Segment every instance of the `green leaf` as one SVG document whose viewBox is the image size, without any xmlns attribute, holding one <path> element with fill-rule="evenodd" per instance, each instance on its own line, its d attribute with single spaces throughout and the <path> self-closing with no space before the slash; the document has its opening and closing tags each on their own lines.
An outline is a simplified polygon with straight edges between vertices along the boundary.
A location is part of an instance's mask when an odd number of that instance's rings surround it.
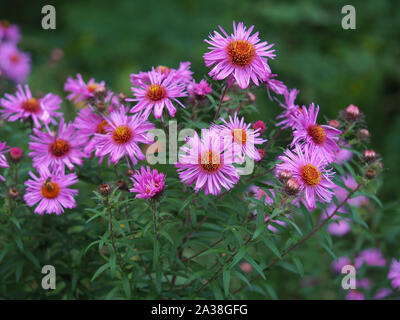
<svg viewBox="0 0 400 320">
<path fill-rule="evenodd" d="M 93 281 L 102 273 L 107 269 L 110 267 L 110 263 L 108 261 L 107 263 L 98 268 L 97 270 L 91 279 L 91 281 Z"/>
<path fill-rule="evenodd" d="M 229 294 L 230 283 L 231 275 L 231 269 L 226 266 L 225 266 L 223 270 L 223 284 L 225 296 L 228 296 Z"/>
<path fill-rule="evenodd" d="M 265 280 L 266 280 L 266 278 L 263 272 L 263 268 L 260 267 L 253 259 L 253 258 L 248 255 L 244 258 L 244 259 L 250 263 L 257 272 L 258 273 L 259 273 L 261 277 Z"/>
</svg>

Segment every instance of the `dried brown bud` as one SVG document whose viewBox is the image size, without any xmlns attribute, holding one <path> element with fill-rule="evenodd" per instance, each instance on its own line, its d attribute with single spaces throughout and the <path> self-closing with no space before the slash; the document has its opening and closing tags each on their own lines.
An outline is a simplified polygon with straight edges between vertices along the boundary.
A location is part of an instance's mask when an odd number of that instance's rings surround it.
<svg viewBox="0 0 400 320">
<path fill-rule="evenodd" d="M 117 186 L 119 190 L 127 190 L 127 182 L 124 180 L 120 180 L 116 181 L 116 186 Z"/>
<path fill-rule="evenodd" d="M 126 172 L 126 176 L 130 177 L 134 175 L 135 173 L 135 171 L 131 169 L 128 169 Z"/>
<path fill-rule="evenodd" d="M 345 115 L 348 120 L 356 120 L 360 116 L 360 112 L 358 107 L 354 105 L 350 104 L 345 110 Z"/>
<path fill-rule="evenodd" d="M 333 119 L 329 121 L 328 124 L 330 126 L 334 128 L 339 128 L 340 124 L 340 122 L 338 120 L 334 119 Z"/>
<path fill-rule="evenodd" d="M 281 183 L 286 183 L 292 176 L 291 172 L 287 170 L 282 170 L 279 174 L 279 181 L 283 182 Z"/>
<path fill-rule="evenodd" d="M 370 132 L 366 129 L 360 129 L 358 132 L 358 137 L 363 140 L 366 140 L 370 138 Z"/>
<path fill-rule="evenodd" d="M 99 103 L 98 101 L 96 105 L 99 111 L 102 112 L 106 111 L 107 107 L 106 103 L 100 101 Z"/>
<path fill-rule="evenodd" d="M 285 190 L 287 194 L 291 195 L 295 195 L 299 192 L 300 188 L 300 184 L 297 179 L 293 178 L 289 178 L 291 179 L 288 179 L 285 186 Z"/>
<path fill-rule="evenodd" d="M 106 97 L 107 93 L 107 89 L 103 86 L 101 86 L 97 87 L 94 91 L 94 94 L 97 99 L 102 100 Z"/>
<path fill-rule="evenodd" d="M 119 102 L 122 104 L 126 102 L 124 101 L 128 98 L 128 94 L 127 96 L 126 94 L 121 92 L 120 94 L 119 92 L 118 99 L 119 97 Z"/>
<path fill-rule="evenodd" d="M 19 195 L 19 191 L 16 188 L 12 187 L 10 188 L 9 189 L 7 194 L 10 199 L 14 199 L 14 200 L 18 198 L 20 194 Z"/>
<path fill-rule="evenodd" d="M 365 173 L 365 177 L 370 180 L 374 179 L 376 176 L 376 171 L 374 169 L 370 168 L 368 169 L 367 169 Z"/>
<path fill-rule="evenodd" d="M 367 163 L 371 163 L 375 161 L 377 156 L 376 157 L 376 152 L 373 150 L 365 150 L 363 154 L 364 158 L 364 161 Z"/>
<path fill-rule="evenodd" d="M 112 190 L 111 189 L 110 185 L 108 184 L 101 184 L 99 187 L 99 192 L 104 196 L 106 196 L 110 194 Z"/>
</svg>

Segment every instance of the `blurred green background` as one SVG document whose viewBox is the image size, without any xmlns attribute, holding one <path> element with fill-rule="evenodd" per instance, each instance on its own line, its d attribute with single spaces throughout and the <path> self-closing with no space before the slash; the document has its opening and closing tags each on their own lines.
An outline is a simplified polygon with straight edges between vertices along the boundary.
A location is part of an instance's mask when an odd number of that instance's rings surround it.
<svg viewBox="0 0 400 320">
<path fill-rule="evenodd" d="M 58 93 L 64 96 L 63 84 L 67 76 L 81 72 L 86 80 L 91 76 L 104 81 L 117 92 L 122 91 L 129 93 L 129 74 L 161 64 L 176 68 L 180 61 L 190 61 L 197 81 L 208 71 L 203 62 L 202 56 L 207 50 L 207 44 L 202 40 L 220 24 L 229 34 L 232 29 L 232 20 L 243 21 L 247 26 L 254 25 L 263 40 L 274 43 L 277 56 L 269 65 L 288 86 L 300 89 L 299 102 L 303 104 L 314 102 L 320 105 L 323 114 L 330 118 L 335 117 L 338 111 L 351 103 L 357 105 L 365 114 L 372 137 L 373 147 L 383 155 L 386 169 L 384 186 L 379 196 L 385 201 L 397 199 L 400 170 L 398 163 L 400 147 L 400 90 L 400 4 L 399 0 L 385 1 L 366 0 L 352 2 L 356 9 L 356 30 L 343 30 L 341 26 L 341 8 L 350 2 L 321 0 L 315 1 L 235 1 L 231 0 L 121 1 L 98 0 L 94 1 L 0 1 L 0 18 L 20 25 L 23 37 L 20 47 L 32 53 L 33 67 L 29 83 L 34 90 Z M 57 30 L 42 30 L 41 25 L 41 7 L 46 4 L 54 4 L 57 14 Z M 257 92 L 259 110 L 263 118 L 276 116 L 281 110 L 277 105 L 268 101 L 264 90 L 260 88 Z M 59 47 L 65 54 L 58 63 L 51 62 L 52 51 Z"/>
</svg>

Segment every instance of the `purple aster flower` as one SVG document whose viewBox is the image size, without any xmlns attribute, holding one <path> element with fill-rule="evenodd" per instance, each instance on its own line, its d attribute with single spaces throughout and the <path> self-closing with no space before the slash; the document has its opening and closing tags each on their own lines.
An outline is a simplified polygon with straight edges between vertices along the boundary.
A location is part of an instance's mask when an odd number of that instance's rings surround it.
<svg viewBox="0 0 400 320">
<path fill-rule="evenodd" d="M 333 162 L 335 159 L 335 152 L 339 152 L 339 148 L 337 142 L 339 138 L 338 135 L 341 134 L 341 131 L 327 125 L 318 125 L 316 122 L 319 110 L 319 105 L 315 108 L 313 102 L 308 109 L 303 105 L 302 111 L 297 118 L 297 124 L 295 125 L 295 129 L 293 133 L 294 138 L 291 145 L 292 146 L 299 143 L 303 146 L 307 144 L 311 146 L 329 162 Z"/>
<path fill-rule="evenodd" d="M 363 293 L 356 290 L 349 290 L 349 291 L 346 296 L 346 300 L 364 300 L 365 298 Z"/>
<path fill-rule="evenodd" d="M 9 151 L 7 146 L 5 142 L 1 142 L 0 140 L 0 168 L 8 168 L 9 166 L 6 158 L 4 155 L 5 153 Z M 0 180 L 5 181 L 6 181 L 4 177 L 1 174 L 0 176 Z"/>
<path fill-rule="evenodd" d="M 286 170 L 292 174 L 292 178 L 295 178 L 300 183 L 300 192 L 303 192 L 302 201 L 309 210 L 313 210 L 315 208 L 316 196 L 322 202 L 331 202 L 333 192 L 329 189 L 335 187 L 335 185 L 331 180 L 334 174 L 330 169 L 328 170 L 325 168 L 326 162 L 321 153 L 306 145 L 302 148 L 296 144 L 294 151 L 287 149 L 284 155 L 279 157 L 283 162 L 276 166 L 278 172 Z"/>
<path fill-rule="evenodd" d="M 254 197 L 259 200 L 264 196 L 265 196 L 265 205 L 272 205 L 274 202 L 274 200 L 267 192 L 256 186 L 255 186 L 252 191 L 253 193 L 254 191 Z M 271 189 L 269 190 L 273 197 L 275 197 L 275 194 L 273 189 Z"/>
<path fill-rule="evenodd" d="M 351 259 L 346 256 L 343 256 L 332 262 L 332 267 L 335 272 L 340 273 L 341 273 L 343 267 L 347 265 L 352 265 Z"/>
<path fill-rule="evenodd" d="M 351 229 L 351 220 L 346 218 L 344 218 L 338 215 L 335 215 L 335 216 L 331 218 L 331 223 L 330 221 L 327 227 L 327 229 L 328 233 L 335 236 L 343 236 L 348 233 Z M 336 209 L 336 205 L 332 204 L 326 208 L 326 209 L 323 214 L 322 213 L 321 220 L 322 220 L 333 214 L 333 213 Z M 337 211 L 340 213 L 345 213 L 346 209 L 342 207 Z"/>
<path fill-rule="evenodd" d="M 255 146 L 257 144 L 264 144 L 267 140 L 260 138 L 260 128 L 255 131 L 251 129 L 252 123 L 246 124 L 243 117 L 239 119 L 236 112 L 233 118 L 229 115 L 229 122 L 222 118 L 219 119 L 223 122 L 223 125 L 217 125 L 213 124 L 212 128 L 219 132 L 219 135 L 228 141 L 231 140 L 233 144 L 233 157 L 240 163 L 244 161 L 244 157 L 247 156 L 252 159 L 258 162 L 261 158 L 260 154 Z"/>
<path fill-rule="evenodd" d="M 369 199 L 367 197 L 363 196 L 357 196 L 347 200 L 347 203 L 352 206 L 359 207 L 366 203 L 368 203 Z M 341 202 L 345 200 L 349 193 L 346 189 L 339 186 L 335 186 L 334 191 L 335 195 L 339 202 Z M 354 178 L 350 175 L 347 176 L 342 178 L 347 188 L 354 190 L 356 189 L 358 184 L 357 183 Z"/>
<path fill-rule="evenodd" d="M 25 185 L 27 186 L 24 199 L 28 206 L 32 207 L 38 203 L 34 211 L 36 213 L 43 215 L 44 213 L 49 214 L 55 213 L 57 216 L 64 212 L 64 207 L 69 209 L 77 207 L 74 197 L 78 194 L 78 190 L 67 188 L 70 186 L 78 182 L 77 175 L 73 173 L 65 175 L 62 170 L 56 173 L 58 174 L 51 173 L 47 168 L 43 167 L 39 171 L 40 175 L 36 176 L 30 171 L 29 174 L 32 179 L 26 180 Z"/>
<path fill-rule="evenodd" d="M 1 44 L 0 53 L 0 68 L 3 72 L 6 77 L 17 83 L 21 83 L 25 82 L 28 75 L 30 71 L 30 56 L 24 52 L 20 51 L 14 43 L 7 42 Z"/>
<path fill-rule="evenodd" d="M 357 287 L 362 288 L 369 291 L 372 287 L 373 283 L 372 283 L 371 279 L 367 278 L 363 278 L 357 281 Z"/>
<path fill-rule="evenodd" d="M 55 112 L 60 108 L 62 100 L 59 96 L 51 93 L 46 94 L 43 98 L 38 99 L 33 97 L 28 85 L 25 85 L 25 91 L 20 84 L 18 85 L 16 95 L 5 94 L 5 98 L 0 99 L 0 105 L 5 109 L 0 109 L 3 118 L 11 122 L 18 120 L 22 121 L 28 118 L 32 119 L 34 125 L 37 129 L 41 127 L 41 122 L 47 125 L 51 123 L 56 124 L 57 123 L 54 117 L 61 117 L 63 113 Z"/>
<path fill-rule="evenodd" d="M 269 50 L 273 45 L 266 42 L 260 42 L 257 32 L 251 36 L 254 26 L 247 29 L 241 21 L 237 24 L 233 22 L 234 33 L 229 36 L 219 25 L 220 30 L 222 31 L 223 35 L 216 31 L 209 35 L 209 39 L 204 40 L 211 46 L 209 48 L 211 51 L 204 54 L 203 58 L 207 67 L 213 67 L 209 74 L 210 76 L 217 80 L 222 80 L 228 77 L 236 80 L 240 88 L 245 89 L 249 86 L 250 79 L 258 86 L 260 82 L 266 81 L 267 75 L 271 73 L 267 62 L 267 58 L 271 59 L 275 57 L 274 50 Z"/>
<path fill-rule="evenodd" d="M 82 150 L 87 141 L 78 136 L 75 127 L 71 124 L 65 124 L 63 118 L 61 118 L 57 133 L 52 133 L 47 127 L 47 132 L 43 132 L 35 128 L 33 130 L 33 134 L 29 137 L 33 141 L 29 143 L 29 149 L 33 151 L 28 154 L 33 158 L 33 166 L 39 170 L 40 168 L 47 167 L 53 172 L 64 171 L 66 165 L 70 170 L 74 169 L 74 164 L 82 165 L 82 159 L 88 156 Z"/>
<path fill-rule="evenodd" d="M 230 161 L 230 156 L 225 157 L 226 149 L 220 137 L 216 131 L 211 130 L 203 130 L 201 139 L 196 133 L 193 137 L 187 137 L 187 145 L 180 148 L 183 153 L 180 157 L 179 162 L 175 164 L 181 181 L 189 185 L 195 184 L 195 192 L 203 188 L 205 194 L 211 194 L 216 195 L 221 193 L 221 186 L 227 190 L 231 189 L 239 180 L 239 176 L 235 168 Z"/>
<path fill-rule="evenodd" d="M 125 156 L 130 158 L 134 164 L 137 164 L 138 160 L 144 160 L 145 156 L 139 147 L 139 143 L 149 144 L 153 142 L 153 138 L 148 135 L 149 131 L 155 128 L 153 124 L 142 118 L 140 114 L 136 114 L 132 116 L 127 115 L 125 107 L 122 107 L 117 111 L 112 112 L 109 116 L 104 118 L 108 124 L 105 127 L 106 134 L 96 133 L 96 156 L 100 157 L 101 162 L 105 155 L 109 155 L 108 163 L 112 162 L 116 165 L 120 159 Z"/>
<path fill-rule="evenodd" d="M 172 100 L 184 108 L 186 107 L 176 98 L 187 96 L 184 85 L 177 82 L 174 78 L 174 73 L 170 73 L 167 77 L 164 77 L 161 72 L 152 71 L 148 73 L 150 83 L 148 84 L 142 83 L 136 87 L 131 87 L 131 89 L 135 98 L 126 99 L 126 101 L 134 101 L 138 103 L 131 109 L 131 113 L 143 111 L 143 116 L 147 119 L 152 110 L 156 119 L 162 117 L 163 109 L 166 107 L 171 117 L 175 117 L 176 109 L 172 102 Z"/>
<path fill-rule="evenodd" d="M 391 285 L 395 288 L 399 290 L 400 290 L 400 258 L 398 262 L 394 259 L 393 259 L 391 264 L 388 276 L 388 279 L 392 280 L 391 281 Z"/>
<path fill-rule="evenodd" d="M 14 24 L 9 24 L 11 23 L 5 20 L 1 20 L 3 21 L 0 21 L 0 42 L 10 42 L 15 44 L 18 43 L 21 37 L 20 31 L 18 26 Z"/>
<path fill-rule="evenodd" d="M 276 79 L 274 79 L 277 75 L 275 74 L 269 73 L 264 81 L 265 84 L 269 95 L 269 90 L 272 90 L 275 94 L 279 95 L 283 95 L 287 92 L 288 92 L 286 85 L 281 81 Z"/>
<path fill-rule="evenodd" d="M 165 186 L 165 174 L 159 172 L 155 169 L 151 170 L 148 166 L 146 167 L 142 166 L 139 171 L 137 171 L 131 178 L 134 184 L 133 188 L 129 189 L 130 192 L 137 193 L 135 198 L 143 198 L 147 200 L 151 199 L 160 194 L 163 190 Z"/>
<path fill-rule="evenodd" d="M 212 92 L 211 84 L 210 86 L 205 79 L 203 79 L 198 83 L 197 83 L 194 81 L 188 84 L 187 89 L 189 96 L 196 98 L 201 98 Z"/>
<path fill-rule="evenodd" d="M 348 161 L 352 158 L 353 154 L 353 152 L 343 147 L 351 147 L 343 140 L 339 140 L 338 144 L 340 148 L 340 150 L 336 152 L 335 153 L 335 160 L 334 162 L 339 164 L 343 164 L 343 162 L 347 162 Z"/>
<path fill-rule="evenodd" d="M 99 83 L 95 82 L 95 78 L 91 78 L 88 83 L 85 83 L 81 75 L 82 74 L 77 74 L 77 78 L 68 77 L 64 85 L 64 90 L 71 93 L 67 97 L 67 99 L 75 102 L 75 103 L 94 97 L 96 90 L 100 88 L 105 88 L 105 84 L 104 80 Z"/>
<path fill-rule="evenodd" d="M 296 89 L 289 90 L 287 88 L 283 93 L 284 98 L 286 103 L 280 103 L 284 110 L 281 114 L 276 117 L 277 120 L 282 119 L 281 121 L 276 124 L 276 126 L 282 126 L 282 129 L 290 128 L 294 128 L 297 122 L 297 119 L 302 110 L 299 106 L 295 104 L 295 100 L 297 96 L 300 91 Z"/>
<path fill-rule="evenodd" d="M 387 297 L 393 293 L 393 291 L 389 288 L 383 288 L 379 289 L 376 293 L 374 297 L 376 299 L 383 299 Z"/>
<path fill-rule="evenodd" d="M 370 248 L 372 249 L 367 249 L 362 251 L 356 258 L 355 260 L 355 264 L 356 268 L 360 268 L 364 263 L 369 266 L 382 267 L 386 265 L 386 261 L 382 254 L 381 250 L 377 248 Z"/>
</svg>

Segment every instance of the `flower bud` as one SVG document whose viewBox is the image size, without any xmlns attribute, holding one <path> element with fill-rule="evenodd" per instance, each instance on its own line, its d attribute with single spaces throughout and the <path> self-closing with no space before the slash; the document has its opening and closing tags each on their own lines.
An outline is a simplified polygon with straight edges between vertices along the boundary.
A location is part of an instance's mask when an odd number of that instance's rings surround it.
<svg viewBox="0 0 400 320">
<path fill-rule="evenodd" d="M 256 121 L 253 125 L 253 129 L 255 130 L 259 129 L 260 134 L 261 133 L 265 132 L 266 128 L 266 124 L 261 120 Z"/>
<path fill-rule="evenodd" d="M 102 100 L 106 97 L 107 93 L 107 89 L 103 86 L 101 86 L 97 87 L 94 91 L 94 94 L 97 99 Z"/>
<path fill-rule="evenodd" d="M 293 178 L 291 178 L 287 180 L 285 187 L 285 192 L 289 195 L 295 195 L 299 192 L 300 188 L 300 184 L 297 179 Z"/>
<path fill-rule="evenodd" d="M 360 113 L 359 108 L 357 106 L 350 104 L 345 110 L 345 115 L 348 120 L 355 120 L 359 117 Z"/>
<path fill-rule="evenodd" d="M 126 172 L 126 176 L 130 177 L 134 175 L 135 173 L 135 171 L 131 169 L 128 169 Z"/>
<path fill-rule="evenodd" d="M 106 111 L 107 107 L 105 103 L 101 101 L 99 103 L 98 101 L 96 105 L 99 111 L 102 112 Z"/>
<path fill-rule="evenodd" d="M 360 129 L 358 132 L 358 137 L 362 140 L 366 140 L 370 138 L 370 134 L 368 130 L 366 129 Z"/>
<path fill-rule="evenodd" d="M 110 194 L 112 190 L 111 189 L 110 185 L 108 184 L 101 184 L 99 187 L 99 192 L 104 196 L 106 196 Z"/>
<path fill-rule="evenodd" d="M 244 262 L 240 264 L 240 268 L 244 273 L 248 273 L 252 271 L 253 267 L 252 269 L 251 263 L 250 265 L 248 262 Z"/>
<path fill-rule="evenodd" d="M 0 79 L 2 77 L 3 73 L 1 69 L 0 70 Z"/>
<path fill-rule="evenodd" d="M 124 180 L 119 180 L 117 181 L 116 182 L 116 186 L 119 188 L 117 189 L 124 191 L 122 190 L 127 190 L 127 182 Z"/>
<path fill-rule="evenodd" d="M 129 98 L 127 97 L 129 96 L 124 93 L 120 92 L 118 96 L 119 102 L 122 104 L 124 104 L 126 99 Z"/>
<path fill-rule="evenodd" d="M 365 173 L 365 177 L 370 180 L 374 179 L 376 176 L 376 171 L 374 169 L 370 168 L 368 169 L 367 169 Z"/>
<path fill-rule="evenodd" d="M 375 161 L 376 159 L 376 152 L 373 150 L 365 150 L 363 154 L 364 158 L 364 161 L 367 163 L 371 163 Z"/>
<path fill-rule="evenodd" d="M 11 161 L 14 163 L 16 163 L 20 162 L 23 156 L 23 150 L 17 147 L 12 147 L 14 148 L 11 148 L 9 153 Z"/>
<path fill-rule="evenodd" d="M 259 161 L 260 161 L 264 158 L 266 153 L 265 152 L 263 149 L 257 149 L 258 152 L 261 158 Z"/>
<path fill-rule="evenodd" d="M 279 172 L 279 181 L 283 182 L 281 183 L 286 183 L 291 177 L 292 179 L 292 175 L 290 171 L 287 170 L 283 170 Z"/>
<path fill-rule="evenodd" d="M 333 119 L 329 121 L 328 124 L 330 126 L 334 128 L 339 128 L 340 124 L 340 122 L 338 120 L 334 119 Z"/>
<path fill-rule="evenodd" d="M 9 189 L 7 194 L 9 198 L 14 200 L 18 198 L 20 194 L 19 193 L 18 189 L 17 189 L 13 187 L 9 188 Z"/>
<path fill-rule="evenodd" d="M 252 92 L 248 92 L 247 94 L 250 102 L 255 102 L 256 98 L 256 97 Z"/>
</svg>

